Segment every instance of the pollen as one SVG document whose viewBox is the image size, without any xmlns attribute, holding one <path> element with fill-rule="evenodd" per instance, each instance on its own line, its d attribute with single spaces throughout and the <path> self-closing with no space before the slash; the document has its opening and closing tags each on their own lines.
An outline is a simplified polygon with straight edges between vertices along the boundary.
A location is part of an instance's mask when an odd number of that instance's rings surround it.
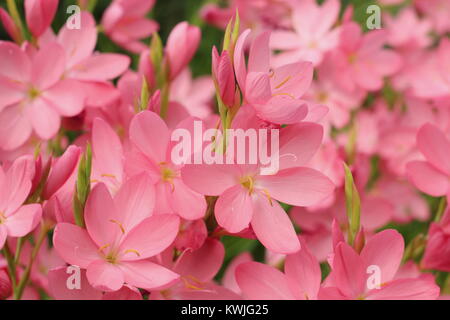
<svg viewBox="0 0 450 320">
<path fill-rule="evenodd" d="M 41 93 L 38 89 L 34 87 L 30 87 L 28 91 L 28 97 L 32 100 L 33 100 L 38 97 Z"/>
<path fill-rule="evenodd" d="M 291 76 L 289 76 L 287 77 L 275 87 L 275 89 L 279 89 L 280 88 L 288 82 L 291 78 Z"/>
<path fill-rule="evenodd" d="M 253 177 L 249 176 L 245 176 L 240 179 L 240 184 L 249 191 L 249 193 L 250 195 L 253 191 L 254 186 L 254 182 Z"/>
<path fill-rule="evenodd" d="M 135 253 L 139 258 L 141 255 L 137 250 L 133 249 L 128 249 L 123 253 L 127 254 L 125 253 Z"/>
</svg>

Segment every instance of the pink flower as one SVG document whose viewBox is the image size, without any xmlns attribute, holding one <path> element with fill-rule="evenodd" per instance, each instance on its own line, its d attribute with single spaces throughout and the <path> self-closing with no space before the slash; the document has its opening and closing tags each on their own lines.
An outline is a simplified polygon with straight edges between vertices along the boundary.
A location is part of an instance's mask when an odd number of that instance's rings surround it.
<svg viewBox="0 0 450 320">
<path fill-rule="evenodd" d="M 414 3 L 420 11 L 430 18 L 430 20 L 433 24 L 436 31 L 440 34 L 450 31 L 450 22 L 448 18 L 450 13 L 450 3 L 446 0 L 416 0 Z"/>
<path fill-rule="evenodd" d="M 301 250 L 293 254 L 287 255 L 284 264 L 284 273 L 270 266 L 261 263 L 253 262 L 244 262 L 237 267 L 235 272 L 237 283 L 242 291 L 242 295 L 247 299 L 256 300 L 317 300 L 318 293 L 320 288 L 321 278 L 321 272 L 319 264 L 317 260 L 309 251 L 303 240 Z"/>
<path fill-rule="evenodd" d="M 351 91 L 358 87 L 368 91 L 379 90 L 383 85 L 383 78 L 393 74 L 398 71 L 401 66 L 401 58 L 395 52 L 382 48 L 387 40 L 387 33 L 383 30 L 377 30 L 371 31 L 363 35 L 360 26 L 352 21 L 342 26 L 340 43 L 338 47 L 331 52 L 332 63 L 335 67 L 333 72 L 338 84 Z"/>
<path fill-rule="evenodd" d="M 171 287 L 159 292 L 151 292 L 150 299 L 156 299 L 160 300 L 164 299 L 173 300 L 210 300 L 239 299 L 240 297 L 229 290 L 216 284 L 213 279 L 220 269 L 222 265 L 225 253 L 225 250 L 222 243 L 216 239 L 208 238 L 200 249 L 192 250 L 187 250 L 181 254 L 179 258 L 174 262 L 172 262 L 172 251 L 170 250 L 166 253 L 168 260 L 166 266 L 175 272 L 180 275 L 180 281 L 176 283 Z"/>
<path fill-rule="evenodd" d="M 134 146 L 134 148 L 127 158 L 126 163 L 127 173 L 134 174 L 145 171 L 152 177 L 156 184 L 156 195 L 157 201 L 155 211 L 158 213 L 174 213 L 187 220 L 195 220 L 203 217 L 206 209 L 206 202 L 203 196 L 189 188 L 181 178 L 180 171 L 182 166 L 172 163 L 171 156 L 171 151 L 172 145 L 170 141 L 170 132 L 163 120 L 153 112 L 147 111 L 143 111 L 134 117 L 130 125 L 130 139 Z"/>
<path fill-rule="evenodd" d="M 440 288 L 430 279 L 410 278 L 394 279 L 400 265 L 403 256 L 404 244 L 402 236 L 396 230 L 386 230 L 377 234 L 369 240 L 359 254 L 345 242 L 340 242 L 336 245 L 331 263 L 332 270 L 319 294 L 319 299 L 338 299 L 397 300 L 420 300 L 435 299 L 439 296 Z M 370 277 L 377 273 L 380 278 L 374 277 L 372 282 Z"/>
<path fill-rule="evenodd" d="M 315 205 L 330 196 L 334 189 L 333 183 L 320 172 L 305 166 L 318 148 L 322 139 L 322 131 L 321 126 L 311 123 L 304 123 L 283 128 L 280 135 L 280 171 L 273 175 L 260 175 L 259 165 L 217 164 L 188 164 L 182 170 L 183 181 L 194 190 L 202 194 L 212 196 L 219 196 L 215 206 L 215 214 L 217 223 L 231 233 L 238 233 L 251 225 L 258 239 L 270 250 L 281 253 L 289 253 L 296 252 L 300 246 L 291 222 L 276 200 L 293 205 L 306 206 Z"/>
<path fill-rule="evenodd" d="M 48 275 L 49 281 L 49 292 L 54 299 L 59 300 L 142 300 L 142 296 L 138 289 L 127 285 L 125 285 L 117 291 L 113 292 L 103 292 L 94 288 L 88 281 L 85 270 L 80 270 L 80 288 L 69 289 L 67 284 L 71 274 L 67 273 L 68 267 L 58 267 L 51 270 Z"/>
<path fill-rule="evenodd" d="M 29 28 L 33 36 L 37 38 L 41 36 L 50 26 L 55 15 L 58 6 L 59 0 L 25 0 L 25 7 L 26 21 Z"/>
<path fill-rule="evenodd" d="M 252 43 L 248 61 L 248 67 L 246 67 L 244 52 L 245 42 L 251 30 L 246 30 L 240 36 L 236 44 L 234 55 L 234 66 L 237 81 L 244 97 L 244 103 L 253 107 L 258 117 L 264 120 L 277 124 L 290 124 L 299 122 L 306 117 L 308 109 L 306 101 L 300 99 L 309 87 L 311 83 L 313 75 L 313 68 L 311 62 L 300 62 L 284 65 L 271 71 L 270 66 L 270 51 L 269 46 L 270 32 L 265 32 L 256 37 Z"/>
<path fill-rule="evenodd" d="M 149 177 L 144 174 L 128 179 L 113 199 L 103 183 L 95 186 L 91 192 L 86 205 L 85 214 L 86 229 L 67 223 L 60 223 L 56 226 L 54 234 L 54 244 L 59 255 L 67 262 L 87 270 L 86 274 L 89 282 L 94 288 L 105 291 L 117 291 L 126 283 L 133 286 L 148 289 L 153 289 L 168 285 L 177 280 L 178 275 L 155 263 L 149 261 L 148 258 L 155 256 L 168 247 L 174 240 L 178 231 L 179 218 L 173 215 L 152 215 L 154 204 L 154 188 Z"/>
<path fill-rule="evenodd" d="M 165 50 L 167 61 L 169 68 L 169 76 L 170 80 L 175 79 L 180 72 L 188 65 L 198 47 L 202 33 L 198 27 L 190 25 L 186 22 L 181 22 L 174 27 L 168 38 Z"/>
<path fill-rule="evenodd" d="M 436 223 L 432 223 L 430 229 L 428 233 L 428 238 L 427 243 L 424 255 L 421 264 L 422 267 L 427 269 L 440 270 L 446 272 L 450 272 L 450 257 L 449 253 L 450 247 L 450 210 L 447 209 L 442 218 L 440 222 Z"/>
<path fill-rule="evenodd" d="M 115 42 L 126 49 L 136 53 L 140 52 L 146 49 L 146 45 L 138 40 L 148 37 L 156 31 L 159 27 L 157 22 L 146 18 L 147 13 L 151 10 L 156 0 L 115 0 L 106 10 L 102 18 L 102 25 L 107 35 Z"/>
<path fill-rule="evenodd" d="M 0 42 L 0 148 L 8 150 L 18 148 L 29 138 L 33 131 L 43 140 L 47 140 L 53 138 L 59 130 L 62 116 L 70 117 L 76 115 L 82 111 L 84 106 L 84 98 L 82 90 L 77 83 L 69 79 L 62 79 L 65 68 L 65 57 L 64 50 L 58 43 L 50 43 L 40 48 L 31 58 L 15 44 L 7 42 Z"/>
<path fill-rule="evenodd" d="M 315 65 L 320 65 L 324 53 L 334 48 L 339 43 L 339 29 L 332 29 L 338 18 L 340 8 L 340 4 L 338 0 L 327 0 L 324 4 L 320 6 L 313 0 L 301 1 L 294 5 L 294 11 L 292 15 L 293 31 L 288 31 L 278 30 L 273 32 L 271 40 L 271 46 L 273 49 L 282 50 L 282 53 L 276 56 L 275 60 L 277 66 L 284 64 L 297 62 L 301 60 L 310 61 Z"/>
<path fill-rule="evenodd" d="M 16 160 L 6 172 L 0 166 L 0 248 L 3 248 L 7 237 L 22 237 L 26 235 L 34 229 L 40 221 L 42 213 L 42 207 L 38 204 L 31 204 L 23 205 L 28 196 L 32 186 L 32 179 L 34 175 L 34 160 L 30 157 L 21 157 Z"/>
<path fill-rule="evenodd" d="M 433 196 L 450 196 L 450 187 L 449 183 L 450 169 L 450 142 L 444 134 L 435 126 L 430 124 L 426 124 L 417 132 L 417 146 L 425 158 L 425 161 L 418 160 L 409 162 L 406 168 L 407 176 L 414 185 L 422 191 Z"/>
</svg>

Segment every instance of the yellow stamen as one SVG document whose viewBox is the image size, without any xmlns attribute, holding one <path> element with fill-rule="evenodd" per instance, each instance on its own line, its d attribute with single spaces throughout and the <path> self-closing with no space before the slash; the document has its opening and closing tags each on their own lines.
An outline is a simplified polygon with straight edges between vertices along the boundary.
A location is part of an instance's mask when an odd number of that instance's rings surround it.
<svg viewBox="0 0 450 320">
<path fill-rule="evenodd" d="M 110 246 L 110 244 L 106 244 L 104 245 L 98 249 L 98 251 L 103 253 L 103 250 Z"/>
<path fill-rule="evenodd" d="M 291 79 L 291 76 L 286 77 L 281 83 L 279 83 L 275 88 L 275 89 L 279 89 L 280 88 L 285 84 Z"/>
<path fill-rule="evenodd" d="M 254 184 L 253 177 L 249 176 L 245 176 L 240 179 L 240 184 L 245 188 L 249 190 L 249 193 L 250 195 L 253 191 Z"/>
<path fill-rule="evenodd" d="M 125 253 L 134 253 L 139 257 L 141 256 L 139 252 L 137 250 L 133 249 L 129 249 L 124 252 Z"/>
<path fill-rule="evenodd" d="M 115 180 L 116 176 L 112 174 L 110 174 L 105 173 L 100 175 L 103 177 L 107 177 L 114 178 Z"/>
<path fill-rule="evenodd" d="M 272 97 L 278 96 L 282 95 L 287 96 L 293 99 L 295 99 L 295 96 L 289 93 L 274 93 L 276 94 L 272 94 Z"/>
<path fill-rule="evenodd" d="M 33 100 L 38 97 L 41 93 L 39 90 L 33 87 L 31 87 L 28 91 L 28 95 L 31 100 Z"/>
<path fill-rule="evenodd" d="M 109 220 L 109 221 L 118 225 L 121 230 L 121 231 L 124 235 L 125 231 L 125 230 L 122 224 L 116 220 L 114 219 L 113 219 Z"/>
<path fill-rule="evenodd" d="M 271 197 L 269 193 L 266 189 L 262 189 L 262 191 L 266 196 L 268 199 L 271 206 L 273 206 L 272 198 Z"/>
</svg>

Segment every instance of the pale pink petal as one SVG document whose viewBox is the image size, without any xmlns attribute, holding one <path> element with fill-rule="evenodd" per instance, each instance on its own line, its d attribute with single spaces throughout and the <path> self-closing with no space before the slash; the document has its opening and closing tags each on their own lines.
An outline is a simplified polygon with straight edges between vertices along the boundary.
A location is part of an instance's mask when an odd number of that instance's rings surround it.
<svg viewBox="0 0 450 320">
<path fill-rule="evenodd" d="M 270 51 L 269 47 L 270 37 L 270 32 L 265 31 L 261 33 L 254 39 L 250 48 L 249 58 L 248 65 L 248 69 L 249 73 L 252 72 L 268 72 L 270 67 Z"/>
<path fill-rule="evenodd" d="M 297 253 L 289 255 L 286 257 L 284 269 L 288 280 L 288 284 L 294 294 L 301 299 L 316 299 L 320 288 L 321 278 L 321 271 L 319 263 L 315 257 L 311 254 L 304 241 L 301 240 L 301 249 Z"/>
<path fill-rule="evenodd" d="M 224 247 L 222 243 L 216 239 L 208 238 L 201 248 L 193 251 L 189 251 L 183 254 L 176 263 L 176 267 L 174 269 L 175 272 L 183 276 L 192 276 L 202 282 L 211 281 L 221 268 L 225 253 Z"/>
<path fill-rule="evenodd" d="M 32 127 L 30 122 L 21 109 L 19 105 L 12 105 L 14 106 L 7 107 L 0 111 L 0 148 L 4 150 L 10 150 L 15 149 L 23 145 L 30 136 L 32 132 Z"/>
<path fill-rule="evenodd" d="M 120 289 L 123 285 L 124 281 L 124 275 L 120 267 L 104 260 L 98 260 L 91 263 L 87 268 L 86 276 L 87 276 L 89 282 L 95 289 L 105 291 L 116 291 Z"/>
<path fill-rule="evenodd" d="M 25 53 L 19 46 L 11 42 L 5 41 L 0 41 L 0 75 L 21 82 L 26 82 L 30 80 L 31 72 L 31 63 L 28 57 Z"/>
<path fill-rule="evenodd" d="M 84 87 L 81 83 L 75 80 L 67 79 L 60 81 L 42 94 L 42 97 L 51 103 L 52 108 L 59 114 L 66 117 L 72 117 L 77 115 L 84 109 L 86 96 L 85 97 Z"/>
<path fill-rule="evenodd" d="M 31 77 L 32 84 L 37 89 L 46 89 L 57 83 L 57 81 L 61 79 L 65 69 L 65 55 L 63 47 L 57 43 L 53 42 L 45 45 L 34 55 L 32 60 L 33 66 Z"/>
<path fill-rule="evenodd" d="M 244 53 L 247 38 L 252 30 L 247 29 L 240 35 L 236 43 L 234 54 L 234 67 L 237 81 L 241 89 L 241 90 L 245 90 L 246 84 L 246 77 L 247 73 L 246 64 Z"/>
<path fill-rule="evenodd" d="M 0 112 L 5 107 L 17 103 L 26 97 L 24 93 L 25 89 L 23 84 L 14 81 L 4 76 L 0 75 Z"/>
<path fill-rule="evenodd" d="M 83 61 L 74 66 L 70 76 L 79 80 L 101 81 L 113 79 L 117 77 L 127 70 L 130 63 L 129 57 L 124 55 L 108 53 L 109 54 L 100 54 L 94 55 Z"/>
<path fill-rule="evenodd" d="M 141 260 L 142 261 L 126 262 L 120 263 L 120 267 L 125 275 L 125 280 L 127 283 L 139 288 L 150 290 L 155 290 L 170 286 L 174 283 L 179 279 L 179 275 L 159 265 L 149 261 Z"/>
<path fill-rule="evenodd" d="M 275 175 L 258 176 L 257 184 L 258 188 L 266 190 L 273 198 L 286 203 L 298 206 L 307 206 L 316 205 L 331 195 L 335 187 L 331 180 L 318 171 L 310 168 L 302 167 L 296 167 L 292 168 L 286 169 L 280 171 Z"/>
<path fill-rule="evenodd" d="M 169 132 L 167 127 L 163 120 L 156 114 L 150 111 L 143 111 L 134 117 L 130 125 L 130 139 L 143 153 L 156 163 L 164 162 L 169 141 Z"/>
<path fill-rule="evenodd" d="M 59 300 L 100 300 L 102 297 L 102 292 L 93 288 L 89 283 L 86 276 L 86 271 L 80 269 L 80 288 L 69 289 L 68 282 L 72 283 L 70 278 L 76 276 L 67 267 L 59 267 L 49 271 L 48 275 L 49 285 L 49 292 L 54 299 Z M 67 271 L 69 270 L 69 274 Z"/>
<path fill-rule="evenodd" d="M 82 268 L 86 268 L 92 262 L 99 259 L 98 247 L 94 244 L 86 230 L 74 225 L 67 223 L 59 223 L 56 227 L 53 236 L 53 242 L 56 250 L 61 258 L 65 261 L 70 264 L 76 265 Z"/>
<path fill-rule="evenodd" d="M 418 188 L 422 191 L 433 196 L 441 196 L 447 194 L 449 187 L 449 180 L 448 176 L 439 171 L 432 166 L 428 162 L 422 161 L 412 161 L 407 164 L 406 169 L 407 175 L 410 181 Z"/>
<path fill-rule="evenodd" d="M 226 190 L 237 184 L 238 180 L 241 173 L 238 166 L 234 165 L 206 164 L 188 164 L 183 167 L 181 171 L 182 179 L 186 185 L 198 192 L 205 195 L 217 196 L 221 194 Z"/>
<path fill-rule="evenodd" d="M 270 266 L 255 262 L 247 262 L 240 265 L 236 268 L 236 280 L 245 298 L 253 300 L 294 300 L 294 297 L 289 288 L 288 280 L 284 274 L 278 270 Z"/>
<path fill-rule="evenodd" d="M 381 270 L 381 283 L 385 283 L 393 279 L 399 267 L 403 257 L 404 245 L 403 237 L 395 230 L 384 230 L 373 236 L 366 244 L 361 252 L 360 256 L 363 259 L 367 266 L 374 265 L 378 266 Z"/>
<path fill-rule="evenodd" d="M 313 77 L 313 66 L 311 62 L 298 62 L 296 63 L 288 64 L 281 67 L 275 69 L 273 76 L 271 79 L 272 90 L 273 94 L 284 94 L 288 93 L 292 95 L 296 98 L 301 98 L 311 85 Z"/>
<path fill-rule="evenodd" d="M 27 112 L 34 130 L 39 137 L 45 140 L 48 140 L 54 137 L 57 133 L 60 127 L 61 120 L 59 114 L 53 109 L 52 104 L 45 100 L 41 98 L 36 98 L 32 103 L 28 112 Z"/>
<path fill-rule="evenodd" d="M 278 203 L 277 201 L 268 199 L 265 194 L 260 194 L 254 195 L 253 206 L 253 219 L 252 217 L 251 225 L 257 237 L 265 247 L 274 252 L 287 254 L 296 252 L 301 248 L 300 244 L 291 221 L 286 213 Z"/>
<path fill-rule="evenodd" d="M 129 261 L 140 260 L 154 256 L 160 253 L 173 243 L 178 233 L 179 223 L 179 218 L 175 215 L 163 214 L 161 215 L 154 215 L 151 217 L 144 220 L 131 230 L 129 232 L 125 237 L 120 245 L 120 250 L 124 252 L 121 258 L 124 261 Z"/>
<path fill-rule="evenodd" d="M 150 178 L 147 174 L 143 173 L 128 179 L 121 187 L 114 199 L 122 225 L 128 233 L 129 231 L 144 220 L 152 215 L 152 212 L 155 205 L 155 191 L 152 180 Z"/>
<path fill-rule="evenodd" d="M 434 166 L 438 169 L 450 175 L 450 143 L 443 133 L 435 126 L 430 124 L 426 124 L 422 127 L 421 127 L 417 135 L 417 144 L 419 149 L 425 156 L 428 161 Z"/>
<path fill-rule="evenodd" d="M 22 237 L 26 235 L 30 232 L 37 226 L 41 219 L 42 213 L 42 209 L 41 205 L 37 204 L 30 204 L 23 206 L 13 214 L 8 217 L 6 221 L 5 225 L 8 231 L 8 235 L 15 237 Z"/>
<path fill-rule="evenodd" d="M 439 297 L 440 289 L 433 281 L 421 279 L 400 279 L 391 282 L 379 289 L 374 289 L 368 293 L 366 299 L 371 300 L 435 300 Z"/>
<path fill-rule="evenodd" d="M 235 185 L 227 190 L 219 196 L 215 206 L 215 216 L 218 224 L 224 228 L 229 232 L 233 233 L 237 233 L 248 227 L 251 220 L 253 211 L 252 200 L 248 190 L 239 185 Z"/>
<path fill-rule="evenodd" d="M 187 220 L 194 220 L 198 219 L 203 218 L 206 211 L 207 206 L 206 201 L 203 195 L 198 193 L 194 191 L 184 184 L 184 182 L 180 179 L 173 179 L 173 187 L 166 183 L 166 192 L 172 206 L 173 210 L 183 218 Z"/>
<path fill-rule="evenodd" d="M 107 245 L 111 246 L 117 242 L 119 237 L 127 230 L 123 230 L 122 220 L 120 222 L 120 211 L 116 207 L 110 193 L 103 183 L 99 183 L 91 190 L 86 204 L 84 216 L 87 230 L 93 241 L 100 247 Z"/>
<path fill-rule="evenodd" d="M 308 112 L 308 106 L 306 102 L 302 100 L 299 100 L 283 95 L 273 97 L 269 102 L 264 104 L 254 105 L 255 110 L 257 114 L 261 119 L 274 123 L 283 125 L 284 124 L 293 124 L 298 123 L 306 117 Z"/>
</svg>

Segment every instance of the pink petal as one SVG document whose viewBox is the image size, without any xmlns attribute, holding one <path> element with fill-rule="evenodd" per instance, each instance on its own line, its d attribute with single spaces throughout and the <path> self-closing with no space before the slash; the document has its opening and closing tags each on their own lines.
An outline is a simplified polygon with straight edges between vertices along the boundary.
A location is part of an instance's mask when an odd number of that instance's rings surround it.
<svg viewBox="0 0 450 320">
<path fill-rule="evenodd" d="M 228 189 L 223 193 L 221 194 L 216 203 L 215 208 L 215 216 L 218 224 L 224 228 L 229 232 L 233 233 L 237 233 L 248 227 L 252 217 L 253 209 L 251 196 L 249 194 L 248 190 L 239 185 L 236 185 Z"/>
<path fill-rule="evenodd" d="M 8 235 L 7 229 L 4 225 L 0 225 L 0 249 L 3 249 L 5 243 Z"/>
<path fill-rule="evenodd" d="M 14 80 L 21 82 L 28 82 L 30 77 L 31 69 L 31 63 L 28 57 L 25 53 L 19 46 L 13 43 L 5 41 L 0 41 L 0 75 L 8 78 Z"/>
<path fill-rule="evenodd" d="M 102 292 L 93 288 L 89 283 L 87 279 L 85 270 L 80 270 L 80 289 L 68 289 L 67 283 L 72 274 L 71 273 L 67 273 L 68 267 L 59 267 L 49 271 L 48 275 L 49 285 L 49 292 L 54 299 L 59 300 L 100 300 L 102 297 Z"/>
<path fill-rule="evenodd" d="M 244 54 L 245 46 L 247 38 L 251 31 L 249 28 L 240 35 L 236 43 L 234 54 L 234 67 L 237 81 L 241 90 L 245 90 L 246 86 L 246 76 L 247 74 L 245 58 Z"/>
<path fill-rule="evenodd" d="M 204 217 L 206 211 L 207 205 L 204 196 L 194 191 L 184 184 L 181 179 L 173 179 L 173 187 L 166 183 L 166 193 L 172 206 L 173 210 L 183 218 L 187 220 L 194 220 L 199 219 Z"/>
<path fill-rule="evenodd" d="M 318 171 L 310 168 L 302 167 L 296 167 L 279 171 L 276 175 L 268 175 L 258 177 L 257 184 L 258 188 L 265 189 L 273 198 L 286 203 L 298 206 L 311 206 L 319 203 L 331 195 L 335 187 L 331 180 Z"/>
<path fill-rule="evenodd" d="M 33 101 L 29 111 L 27 112 L 34 130 L 39 137 L 45 140 L 49 140 L 55 136 L 60 128 L 60 124 L 61 120 L 59 114 L 53 109 L 52 104 L 45 100 L 40 98 L 38 98 Z"/>
<path fill-rule="evenodd" d="M 123 262 L 120 266 L 125 276 L 125 280 L 127 283 L 139 288 L 150 290 L 155 290 L 170 286 L 174 283 L 179 279 L 179 275 L 159 265 L 149 261 L 141 260 L 142 261 L 127 262 Z"/>
<path fill-rule="evenodd" d="M 366 244 L 361 252 L 360 256 L 365 262 L 367 266 L 374 265 L 378 266 L 381 270 L 381 283 L 387 282 L 393 279 L 399 267 L 403 257 L 404 243 L 402 236 L 395 230 L 384 230 L 373 236 Z"/>
<path fill-rule="evenodd" d="M 126 71 L 130 63 L 129 57 L 119 54 L 114 54 L 110 53 L 108 54 L 100 54 L 94 55 L 90 57 L 76 65 L 71 73 L 71 77 L 80 80 L 101 81 L 114 79 Z"/>
<path fill-rule="evenodd" d="M 291 221 L 286 213 L 280 206 L 277 201 L 273 200 L 269 201 L 265 195 L 261 193 L 254 196 L 253 203 L 253 217 L 251 223 L 251 225 L 257 237 L 266 248 L 277 253 L 287 254 L 297 252 L 300 248 L 300 244 Z"/>
<path fill-rule="evenodd" d="M 332 267 L 333 279 L 336 285 L 345 296 L 353 299 L 357 298 L 364 293 L 366 284 L 366 267 L 362 258 L 347 244 L 343 242 L 340 242 L 335 249 L 335 253 Z"/>
<path fill-rule="evenodd" d="M 179 223 L 179 218 L 175 215 L 163 214 L 161 215 L 155 215 L 144 220 L 131 230 L 128 233 L 120 245 L 120 250 L 125 252 L 120 260 L 127 261 L 142 260 L 156 255 L 160 253 L 173 243 L 178 233 Z"/>
<path fill-rule="evenodd" d="M 92 262 L 99 259 L 98 248 L 91 239 L 86 230 L 74 225 L 67 223 L 58 223 L 55 229 L 53 237 L 53 242 L 56 250 L 63 260 L 70 264 L 76 265 L 82 268 L 86 268 Z"/>
<path fill-rule="evenodd" d="M 441 196 L 447 194 L 449 187 L 449 181 L 448 176 L 439 171 L 432 166 L 428 162 L 422 161 L 412 161 L 407 164 L 406 169 L 407 175 L 410 181 L 418 188 L 422 191 L 433 196 Z"/>
<path fill-rule="evenodd" d="M 298 123 L 306 117 L 308 112 L 308 106 L 306 102 L 301 100 L 294 99 L 289 96 L 282 95 L 273 97 L 269 102 L 263 104 L 254 106 L 258 116 L 262 119 L 276 124 L 293 124 Z"/>
<path fill-rule="evenodd" d="M 280 148 L 279 153 L 280 169 L 302 166 L 307 164 L 318 150 L 322 142 L 323 136 L 323 126 L 313 123 L 301 122 L 303 123 L 288 126 L 280 131 L 280 143 L 279 141 Z"/>
<path fill-rule="evenodd" d="M 226 190 L 237 184 L 237 180 L 241 173 L 238 166 L 234 165 L 206 164 L 188 164 L 183 167 L 181 171 L 182 179 L 189 187 L 198 192 L 205 195 L 217 196 L 221 194 Z"/>
<path fill-rule="evenodd" d="M 254 39 L 250 48 L 249 58 L 248 65 L 248 69 L 249 73 L 252 72 L 263 72 L 268 73 L 270 66 L 270 48 L 269 50 L 270 32 L 265 31 L 261 33 Z"/>
<path fill-rule="evenodd" d="M 271 82 L 273 94 L 284 94 L 288 93 L 292 95 L 296 98 L 302 97 L 311 85 L 313 77 L 313 66 L 311 62 L 298 62 L 296 63 L 288 64 L 278 68 L 274 69 L 274 75 L 271 79 Z"/>
<path fill-rule="evenodd" d="M 175 272 L 183 276 L 192 276 L 202 282 L 211 281 L 221 268 L 225 253 L 224 246 L 220 241 L 210 238 L 209 237 L 201 248 L 194 251 L 188 251 L 181 256 L 176 263 L 176 267 L 174 269 Z"/>
<path fill-rule="evenodd" d="M 134 117 L 130 125 L 130 139 L 141 151 L 156 163 L 159 163 L 165 161 L 167 148 L 169 141 L 169 132 L 167 127 L 163 120 L 156 114 L 150 111 L 143 111 Z"/>
<path fill-rule="evenodd" d="M 31 124 L 28 119 L 24 114 L 19 105 L 12 105 L 14 106 L 7 107 L 0 111 L 0 148 L 4 150 L 10 150 L 15 149 L 23 145 L 30 136 L 32 132 L 32 128 Z"/>
<path fill-rule="evenodd" d="M 22 237 L 26 235 L 30 232 L 37 226 L 41 219 L 42 213 L 42 209 L 41 205 L 37 204 L 31 204 L 23 206 L 12 215 L 8 216 L 5 224 L 8 231 L 8 235 L 15 237 Z"/>
<path fill-rule="evenodd" d="M 385 286 L 378 290 L 374 289 L 370 291 L 366 299 L 371 300 L 436 300 L 439 296 L 440 292 L 440 288 L 434 283 L 432 281 L 420 279 L 399 279 L 401 280 L 396 280 L 389 283 Z"/>
<path fill-rule="evenodd" d="M 282 272 L 270 266 L 255 262 L 247 262 L 240 265 L 236 269 L 236 280 L 245 298 L 252 300 L 293 300 L 294 298 L 289 288 L 288 280 Z"/>
<path fill-rule="evenodd" d="M 66 117 L 72 117 L 77 115 L 84 109 L 85 105 L 85 98 L 86 100 L 83 84 L 75 80 L 68 79 L 57 82 L 58 83 L 47 90 L 41 96 L 51 103 L 52 108 L 59 114 Z"/>
<path fill-rule="evenodd" d="M 143 173 L 128 179 L 121 187 L 114 199 L 115 204 L 120 218 L 120 222 L 127 232 L 129 231 L 144 220 L 152 215 L 152 212 L 155 205 L 155 190 L 152 181 L 147 174 Z"/>
<path fill-rule="evenodd" d="M 57 43 L 53 42 L 45 45 L 34 55 L 32 60 L 33 66 L 31 77 L 32 84 L 37 89 L 46 89 L 50 87 L 60 80 L 65 70 L 65 53 L 63 47 Z"/>
<path fill-rule="evenodd" d="M 438 169 L 450 175 L 450 142 L 445 136 L 436 126 L 429 124 L 425 124 L 419 131 L 417 135 L 417 144 L 419 149 L 424 155 L 429 162 Z"/>
<path fill-rule="evenodd" d="M 86 204 L 84 216 L 87 230 L 91 238 L 96 243 L 99 248 L 107 245 L 113 246 L 118 240 L 120 236 L 128 230 L 125 230 L 120 219 L 119 211 L 114 204 L 114 202 L 109 192 L 103 183 L 99 183 L 91 190 Z"/>
<path fill-rule="evenodd" d="M 31 189 L 31 182 L 35 173 L 34 159 L 26 155 L 15 160 L 4 176 L 3 181 L 0 181 L 0 210 L 8 217 L 16 211 L 25 201 L 28 196 Z"/>
<path fill-rule="evenodd" d="M 123 285 L 124 281 L 124 275 L 120 267 L 106 261 L 102 260 L 98 260 L 91 263 L 87 268 L 86 276 L 87 276 L 89 282 L 95 289 L 105 291 L 116 291 L 120 289 Z"/>
<path fill-rule="evenodd" d="M 12 80 L 6 77 L 0 75 L 0 113 L 4 107 L 17 103 L 22 100 L 25 96 L 24 91 L 24 87 L 23 85 Z"/>
<path fill-rule="evenodd" d="M 310 252 L 303 241 L 301 239 L 301 249 L 297 253 L 289 255 L 286 257 L 284 269 L 288 280 L 288 284 L 292 292 L 296 294 L 296 296 L 302 299 L 304 298 L 309 299 L 316 299 L 320 288 L 321 278 L 321 271 L 319 263 L 315 257 Z"/>
</svg>

